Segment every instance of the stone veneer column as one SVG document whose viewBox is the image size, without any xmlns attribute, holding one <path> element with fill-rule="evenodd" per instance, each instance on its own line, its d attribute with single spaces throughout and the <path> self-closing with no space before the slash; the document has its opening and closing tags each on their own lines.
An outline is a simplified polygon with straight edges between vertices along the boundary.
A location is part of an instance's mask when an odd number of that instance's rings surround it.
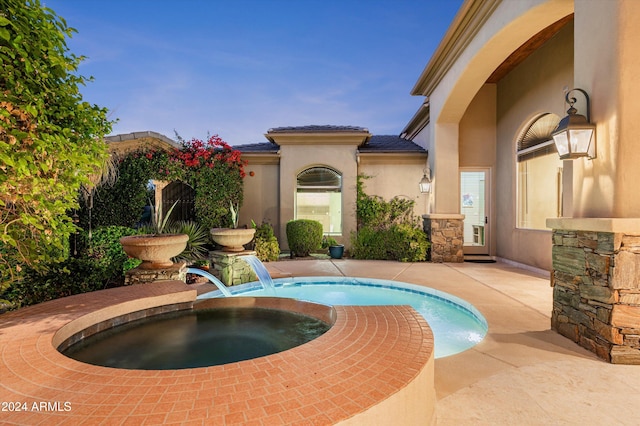
<svg viewBox="0 0 640 426">
<path fill-rule="evenodd" d="M 156 281 L 161 281 L 172 280 L 186 282 L 186 262 L 179 262 L 170 267 L 161 269 L 147 269 L 135 268 L 130 270 L 125 273 L 125 285 L 141 284 L 152 283 Z"/>
<path fill-rule="evenodd" d="M 430 251 L 430 260 L 437 263 L 446 262 L 454 262 L 458 263 L 464 261 L 463 244 L 463 221 L 465 216 L 460 214 L 426 214 L 422 216 L 423 218 L 423 228 L 431 244 Z"/>
<path fill-rule="evenodd" d="M 608 362 L 622 364 L 640 364 L 640 219 L 561 219 L 547 219 L 547 226 L 553 229 L 552 270 L 551 283 L 553 290 L 553 308 L 551 322 L 552 329 L 582 346 Z"/>
<path fill-rule="evenodd" d="M 209 256 L 213 265 L 211 273 L 227 286 L 237 285 L 258 280 L 257 276 L 250 265 L 237 257 L 243 255 L 256 255 L 256 251 L 246 251 L 239 252 L 212 251 Z"/>
</svg>

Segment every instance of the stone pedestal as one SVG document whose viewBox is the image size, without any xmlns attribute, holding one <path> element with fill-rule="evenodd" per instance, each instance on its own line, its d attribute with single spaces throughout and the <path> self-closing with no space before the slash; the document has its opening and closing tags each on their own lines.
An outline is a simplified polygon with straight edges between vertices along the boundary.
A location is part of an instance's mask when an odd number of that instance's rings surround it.
<svg viewBox="0 0 640 426">
<path fill-rule="evenodd" d="M 464 262 L 463 243 L 463 225 L 464 215 L 458 214 L 426 214 L 422 216 L 423 220 L 423 228 L 431 244 L 429 260 L 437 263 L 448 262 L 457 263 Z"/>
<path fill-rule="evenodd" d="M 175 263 L 170 267 L 159 269 L 147 269 L 135 268 L 130 270 L 125 273 L 125 285 L 142 284 L 151 283 L 157 281 L 161 281 L 172 280 L 186 282 L 186 271 L 187 269 L 186 262 L 178 262 L 180 263 Z"/>
<path fill-rule="evenodd" d="M 547 219 L 547 226 L 553 228 L 552 267 L 551 284 L 553 288 L 553 308 L 551 322 L 552 329 L 609 362 L 623 364 L 640 364 L 640 219 L 565 219 Z"/>
<path fill-rule="evenodd" d="M 238 257 L 245 255 L 256 255 L 255 251 L 246 250 L 242 252 L 236 252 L 214 251 L 210 252 L 210 258 L 213 268 L 209 271 L 213 275 L 227 286 L 237 285 L 258 280 L 257 276 L 250 265 Z"/>
</svg>

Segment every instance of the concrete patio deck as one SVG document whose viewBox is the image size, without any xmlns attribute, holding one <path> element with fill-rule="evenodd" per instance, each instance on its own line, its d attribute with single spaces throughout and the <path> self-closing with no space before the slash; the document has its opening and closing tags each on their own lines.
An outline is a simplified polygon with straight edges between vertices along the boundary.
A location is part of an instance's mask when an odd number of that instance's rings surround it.
<svg viewBox="0 0 640 426">
<path fill-rule="evenodd" d="M 346 260 L 288 260 L 265 264 L 274 275 L 309 276 L 355 276 L 394 280 L 428 286 L 460 297 L 475 305 L 488 321 L 489 331 L 483 342 L 467 352 L 435 360 L 436 413 L 438 425 L 603 425 L 635 425 L 640 423 L 640 366 L 612 365 L 604 362 L 567 339 L 550 330 L 552 294 L 548 278 L 504 263 L 486 264 L 465 263 L 458 264 L 405 263 Z M 6 372 L 0 371 L 0 386 Z M 0 411 L 0 424 L 4 424 L 3 415 Z"/>
<path fill-rule="evenodd" d="M 640 425 L 640 366 L 614 365 L 606 363 L 567 339 L 550 330 L 550 315 L 552 307 L 552 290 L 547 277 L 500 262 L 492 264 L 467 263 L 459 264 L 406 263 L 346 260 L 297 260 L 265 264 L 270 271 L 298 276 L 339 275 L 388 279 L 428 286 L 460 297 L 475 305 L 488 321 L 489 331 L 482 343 L 463 353 L 435 360 L 436 409 L 438 425 Z"/>
</svg>

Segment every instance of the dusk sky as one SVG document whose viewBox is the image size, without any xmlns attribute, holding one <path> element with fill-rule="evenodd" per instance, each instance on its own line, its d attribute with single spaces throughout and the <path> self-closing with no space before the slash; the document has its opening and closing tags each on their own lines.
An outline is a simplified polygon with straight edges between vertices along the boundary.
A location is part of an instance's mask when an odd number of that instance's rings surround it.
<svg viewBox="0 0 640 426">
<path fill-rule="evenodd" d="M 185 139 L 217 134 L 232 145 L 265 142 L 264 134 L 272 127 L 311 125 L 350 125 L 368 128 L 373 134 L 399 134 L 423 101 L 423 97 L 412 97 L 410 92 L 459 8 L 463 0 L 195 0 L 175 1 L 155 0 L 42 0 L 44 5 L 52 9 L 78 31 L 68 43 L 71 53 L 88 57 L 80 67 L 80 74 L 96 78 L 81 90 L 86 101 L 110 109 L 110 119 L 120 119 L 114 126 L 113 134 L 152 130 L 174 139 L 174 129 Z"/>
</svg>

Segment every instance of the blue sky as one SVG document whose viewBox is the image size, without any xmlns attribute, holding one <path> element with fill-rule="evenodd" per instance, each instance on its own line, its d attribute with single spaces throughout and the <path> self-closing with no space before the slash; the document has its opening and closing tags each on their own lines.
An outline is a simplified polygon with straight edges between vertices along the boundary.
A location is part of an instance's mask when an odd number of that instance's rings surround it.
<svg viewBox="0 0 640 426">
<path fill-rule="evenodd" d="M 310 125 L 351 125 L 365 127 L 375 134 L 399 134 L 424 100 L 420 97 L 412 97 L 409 93 L 459 8 L 463 0 L 186 0 L 181 1 L 149 0 L 41 0 L 78 31 L 68 43 L 72 53 L 88 57 L 80 67 L 80 74 L 96 78 L 81 90 L 86 101 L 110 109 L 110 118 L 118 120 L 112 134 L 151 130 L 174 138 L 174 129 L 185 139 L 206 137 L 208 133 L 217 134 L 232 145 L 267 141 L 263 134 L 271 127 Z"/>
</svg>

